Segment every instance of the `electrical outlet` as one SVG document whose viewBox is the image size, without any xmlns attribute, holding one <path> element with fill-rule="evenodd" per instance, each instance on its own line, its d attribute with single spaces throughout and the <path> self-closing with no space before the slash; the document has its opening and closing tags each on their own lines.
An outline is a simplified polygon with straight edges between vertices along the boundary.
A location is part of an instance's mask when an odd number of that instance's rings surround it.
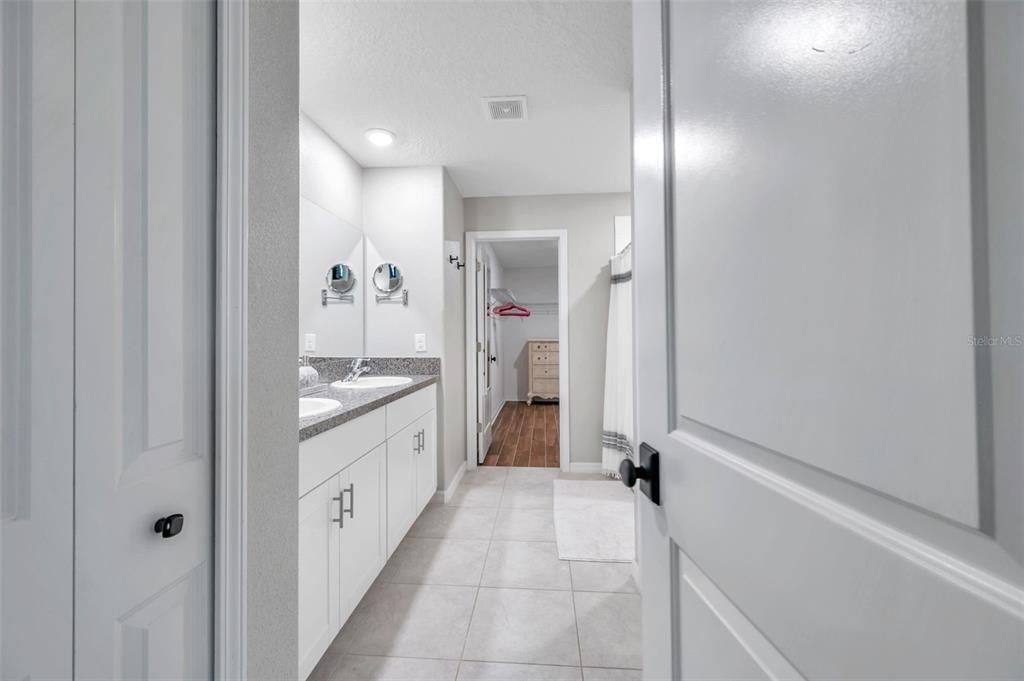
<svg viewBox="0 0 1024 681">
<path fill-rule="evenodd" d="M 426 333 L 415 333 L 414 336 L 415 352 L 426 352 L 427 348 Z"/>
<path fill-rule="evenodd" d="M 306 333 L 305 336 L 304 349 L 311 352 L 316 351 L 316 333 Z"/>
</svg>

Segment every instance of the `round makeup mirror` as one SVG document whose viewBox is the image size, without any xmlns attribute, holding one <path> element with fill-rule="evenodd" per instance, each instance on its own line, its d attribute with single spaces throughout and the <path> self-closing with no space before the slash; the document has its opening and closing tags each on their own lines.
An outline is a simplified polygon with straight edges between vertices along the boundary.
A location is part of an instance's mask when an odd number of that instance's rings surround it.
<svg viewBox="0 0 1024 681">
<path fill-rule="evenodd" d="M 401 288 L 403 282 L 403 278 L 400 270 L 397 265 L 390 263 L 385 263 L 380 265 L 375 269 L 372 279 L 374 287 L 382 294 L 389 294 L 393 293 Z"/>
<path fill-rule="evenodd" d="M 339 263 L 330 267 L 326 276 L 326 282 L 328 289 L 339 294 L 344 294 L 350 292 L 355 285 L 356 279 L 350 267 L 343 263 Z"/>
</svg>

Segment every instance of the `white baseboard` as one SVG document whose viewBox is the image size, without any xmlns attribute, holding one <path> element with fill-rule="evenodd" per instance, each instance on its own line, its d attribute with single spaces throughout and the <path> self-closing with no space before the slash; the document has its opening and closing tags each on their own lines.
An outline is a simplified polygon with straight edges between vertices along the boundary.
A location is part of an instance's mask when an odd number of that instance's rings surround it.
<svg viewBox="0 0 1024 681">
<path fill-rule="evenodd" d="M 602 473 L 602 464 L 599 462 L 571 462 L 570 464 L 569 471 L 573 473 Z"/>
<path fill-rule="evenodd" d="M 501 404 L 495 411 L 490 423 L 489 422 L 488 427 L 493 428 L 499 417 L 504 407 L 508 403 L 508 399 L 504 399 Z"/>
<path fill-rule="evenodd" d="M 448 504 L 458 488 L 463 478 L 466 471 L 466 462 L 462 461 L 457 471 L 450 484 L 443 492 L 443 499 L 444 503 Z"/>
<path fill-rule="evenodd" d="M 642 592 L 641 578 L 639 564 L 637 560 L 634 560 L 631 564 L 631 572 L 638 591 Z"/>
</svg>

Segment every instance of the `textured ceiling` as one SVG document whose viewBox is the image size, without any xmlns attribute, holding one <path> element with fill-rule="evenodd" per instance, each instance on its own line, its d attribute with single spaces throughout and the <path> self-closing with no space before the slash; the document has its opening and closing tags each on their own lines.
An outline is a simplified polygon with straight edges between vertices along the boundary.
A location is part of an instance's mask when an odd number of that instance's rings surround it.
<svg viewBox="0 0 1024 681">
<path fill-rule="evenodd" d="M 517 241 L 502 241 L 488 242 L 494 253 L 495 257 L 504 268 L 531 268 L 557 266 L 558 260 L 558 241 L 550 240 Z"/>
<path fill-rule="evenodd" d="M 578 1 L 450 2 L 338 0 L 331 2 L 301 2 L 301 107 L 364 167 L 444 165 L 465 197 L 630 191 L 629 91 L 631 80 L 630 13 L 628 2 L 588 0 Z M 529 119 L 524 121 L 486 121 L 481 96 L 527 95 Z M 384 127 L 397 133 L 397 143 L 386 149 L 373 148 L 362 135 L 370 127 Z"/>
</svg>

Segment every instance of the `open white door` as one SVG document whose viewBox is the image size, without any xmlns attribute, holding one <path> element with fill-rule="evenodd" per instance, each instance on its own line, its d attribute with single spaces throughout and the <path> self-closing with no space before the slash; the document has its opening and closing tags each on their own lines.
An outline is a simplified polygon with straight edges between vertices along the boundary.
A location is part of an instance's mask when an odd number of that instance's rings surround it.
<svg viewBox="0 0 1024 681">
<path fill-rule="evenodd" d="M 476 260 L 476 305 L 477 353 L 477 462 L 482 463 L 490 446 L 493 436 L 491 424 L 490 406 L 492 402 L 491 387 L 491 325 L 489 317 L 490 287 L 490 269 L 488 261 L 478 253 L 474 256 Z"/>
<path fill-rule="evenodd" d="M 74 276 L 75 332 L 75 677 L 81 679 L 204 679 L 212 676 L 211 629 L 214 311 L 216 58 L 215 54 L 216 4 L 194 0 L 133 1 L 79 2 L 76 11 L 75 269 L 52 273 L 56 277 Z M 158 534 L 156 522 L 178 514 L 183 518 Z"/>
<path fill-rule="evenodd" d="M 1020 679 L 1024 671 L 1024 549 L 1020 423 L 1023 350 L 1012 342 L 1019 329 L 1022 290 L 1003 286 L 1021 270 L 1021 5 L 1017 3 L 913 2 L 634 2 L 634 216 L 638 436 L 659 453 L 660 506 L 639 497 L 645 679 Z M 1009 344 L 989 347 L 991 337 L 1011 337 Z"/>
</svg>

